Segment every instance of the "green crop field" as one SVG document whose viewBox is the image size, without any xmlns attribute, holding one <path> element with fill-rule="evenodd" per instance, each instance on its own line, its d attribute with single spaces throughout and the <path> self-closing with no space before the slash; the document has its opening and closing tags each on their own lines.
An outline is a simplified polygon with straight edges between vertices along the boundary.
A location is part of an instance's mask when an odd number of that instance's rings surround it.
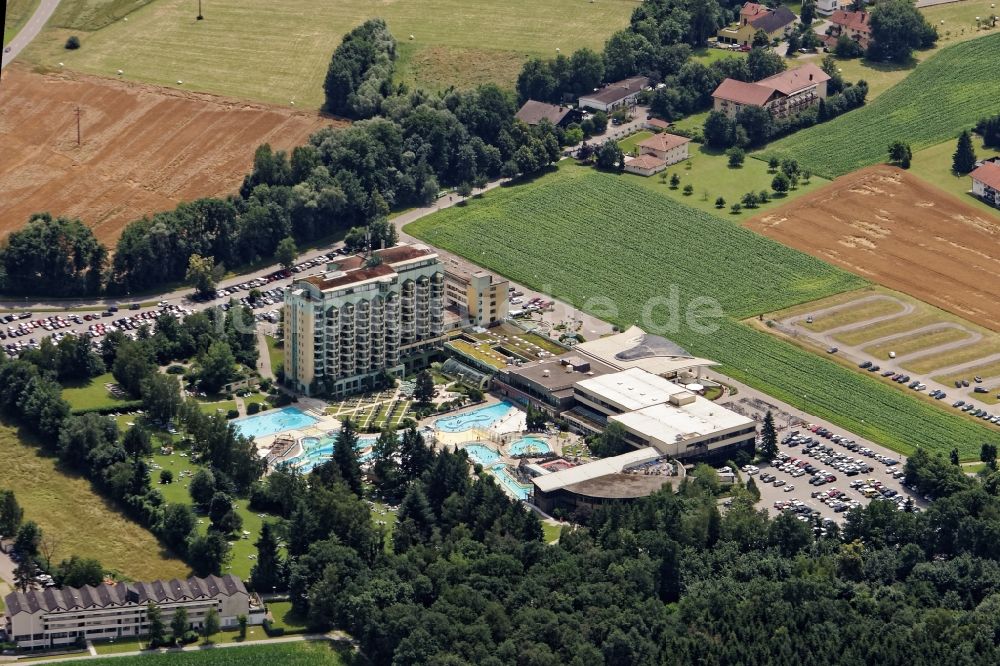
<svg viewBox="0 0 1000 666">
<path fill-rule="evenodd" d="M 741 323 L 742 319 L 866 285 L 863 280 L 806 255 L 749 232 L 725 220 L 703 213 L 629 183 L 626 179 L 566 163 L 554 173 L 525 186 L 497 189 L 463 207 L 451 208 L 408 225 L 405 230 L 430 243 L 465 256 L 511 278 L 620 325 L 637 324 L 678 342 L 695 354 L 722 361 L 726 373 L 809 412 L 905 453 L 919 445 L 946 451 L 956 445 L 967 458 L 976 455 L 978 444 L 997 433 Z M 705 307 L 707 297 L 721 307 L 721 318 L 709 319 L 718 329 L 701 330 L 687 315 Z M 674 323 L 668 314 L 679 311 L 687 313 Z"/>
<path fill-rule="evenodd" d="M 183 88 L 313 108 L 322 102 L 322 84 L 331 55 L 345 33 L 368 18 L 383 16 L 400 44 L 399 79 L 431 89 L 443 89 L 453 84 L 462 87 L 492 81 L 512 87 L 522 63 L 531 55 L 555 56 L 558 49 L 567 54 L 579 47 L 601 48 L 608 35 L 625 26 L 636 3 L 629 0 L 554 0 L 544 3 L 519 0 L 509 3 L 468 2 L 461 0 L 415 0 L 408 2 L 281 0 L 249 3 L 245 0 L 204 0 L 204 21 L 196 21 L 197 3 L 192 0 L 112 0 L 65 0 L 47 29 L 31 46 L 27 57 L 35 63 L 54 67 L 61 61 L 69 68 L 113 77 L 120 68 L 128 79 L 173 86 L 181 79 Z M 62 47 L 69 34 L 79 34 L 83 45 L 78 51 L 67 51 Z"/>
<path fill-rule="evenodd" d="M 128 666 L 138 664 L 145 666 L 251 666 L 277 664 L 284 666 L 337 666 L 348 662 L 342 655 L 341 649 L 326 641 L 300 641 L 269 645 L 265 643 L 227 647 L 205 648 L 195 651 L 190 651 L 88 659 L 87 663 L 93 666 Z"/>
<path fill-rule="evenodd" d="M 898 139 L 909 143 L 914 151 L 955 137 L 962 129 L 969 128 L 980 118 L 997 112 L 997 101 L 1000 95 L 995 66 L 1000 59 L 1000 33 L 946 47 L 923 63 L 901 82 L 864 107 L 846 114 L 834 120 L 796 133 L 773 144 L 755 156 L 763 158 L 774 156 L 797 159 L 802 167 L 827 177 L 834 177 L 866 166 L 887 161 L 887 144 Z"/>
</svg>

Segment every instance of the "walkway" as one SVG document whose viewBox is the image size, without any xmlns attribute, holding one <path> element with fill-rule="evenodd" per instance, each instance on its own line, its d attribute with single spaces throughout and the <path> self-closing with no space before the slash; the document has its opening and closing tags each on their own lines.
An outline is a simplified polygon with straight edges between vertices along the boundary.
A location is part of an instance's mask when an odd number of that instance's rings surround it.
<svg viewBox="0 0 1000 666">
<path fill-rule="evenodd" d="M 41 0 L 39 6 L 25 25 L 4 49 L 0 63 L 0 69 L 4 68 L 19 55 L 22 50 L 36 37 L 52 15 L 59 4 L 60 0 Z"/>
</svg>

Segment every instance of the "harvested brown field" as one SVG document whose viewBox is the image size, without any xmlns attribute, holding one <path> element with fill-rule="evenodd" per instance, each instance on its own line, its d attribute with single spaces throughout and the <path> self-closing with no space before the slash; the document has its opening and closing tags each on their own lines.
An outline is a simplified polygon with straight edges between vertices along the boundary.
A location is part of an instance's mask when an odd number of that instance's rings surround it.
<svg viewBox="0 0 1000 666">
<path fill-rule="evenodd" d="M 0 236 L 21 227 L 32 213 L 43 211 L 83 219 L 103 242 L 114 243 L 124 225 L 137 218 L 174 207 L 180 201 L 235 192 L 250 167 L 256 146 L 266 142 L 276 149 L 287 149 L 305 142 L 311 133 L 336 121 L 309 112 L 78 74 L 41 74 L 17 65 L 5 69 L 0 87 L 0 140 L 4 158 L 0 164 L 0 189 L 5 195 L 0 215 Z M 82 144 L 77 146 L 76 108 L 80 109 Z"/>
<path fill-rule="evenodd" d="M 746 226 L 769 237 L 847 269 L 873 281 L 902 292 L 994 330 L 1000 330 L 1000 236 L 1000 218 L 993 217 L 895 167 L 881 165 L 847 174 L 820 190 L 797 199 L 783 207 L 748 220 Z"/>
</svg>

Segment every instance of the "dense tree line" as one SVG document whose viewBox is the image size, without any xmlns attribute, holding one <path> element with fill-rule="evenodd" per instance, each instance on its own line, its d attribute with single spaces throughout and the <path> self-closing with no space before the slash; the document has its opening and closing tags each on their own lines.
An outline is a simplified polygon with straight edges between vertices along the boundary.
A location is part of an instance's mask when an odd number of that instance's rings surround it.
<svg viewBox="0 0 1000 666">
<path fill-rule="evenodd" d="M 1000 148 L 1000 113 L 998 115 L 982 119 L 978 121 L 975 127 L 975 132 L 981 136 L 985 147 Z"/>
<path fill-rule="evenodd" d="M 78 220 L 71 220 L 61 217 L 53 219 L 48 212 L 32 215 L 25 227 L 9 234 L 0 252 L 0 289 L 7 293 L 18 295 L 40 293 L 61 297 L 78 296 L 99 290 L 108 252 L 96 239 L 90 229 Z"/>
<path fill-rule="evenodd" d="M 378 114 L 384 99 L 393 93 L 392 78 L 396 53 L 396 42 L 384 21 L 377 17 L 367 21 L 347 34 L 334 52 L 324 83 L 325 107 L 328 112 L 354 119 L 370 118 Z"/>
</svg>

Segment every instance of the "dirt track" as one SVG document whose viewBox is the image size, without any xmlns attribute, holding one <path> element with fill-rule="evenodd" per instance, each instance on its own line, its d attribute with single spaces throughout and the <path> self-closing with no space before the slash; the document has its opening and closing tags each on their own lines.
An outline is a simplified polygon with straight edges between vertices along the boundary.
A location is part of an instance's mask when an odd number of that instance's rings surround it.
<svg viewBox="0 0 1000 666">
<path fill-rule="evenodd" d="M 864 277 L 927 302 L 993 330 L 1000 329 L 1000 219 L 994 219 L 950 195 L 932 187 L 898 168 L 881 165 L 843 176 L 817 192 L 802 197 L 781 208 L 746 221 L 749 228 L 859 274 Z"/>
<path fill-rule="evenodd" d="M 335 122 L 316 114 L 213 96 L 76 74 L 37 74 L 16 63 L 4 71 L 0 92 L 0 144 L 3 148 L 0 177 L 3 205 L 0 209 L 0 236 L 23 225 L 32 213 L 41 211 L 82 218 L 104 242 L 113 243 L 127 222 L 172 207 L 179 201 L 234 192 L 249 169 L 256 146 L 265 142 L 284 150 L 303 143 L 313 131 Z M 81 107 L 82 147 L 76 147 L 76 106 Z"/>
</svg>

